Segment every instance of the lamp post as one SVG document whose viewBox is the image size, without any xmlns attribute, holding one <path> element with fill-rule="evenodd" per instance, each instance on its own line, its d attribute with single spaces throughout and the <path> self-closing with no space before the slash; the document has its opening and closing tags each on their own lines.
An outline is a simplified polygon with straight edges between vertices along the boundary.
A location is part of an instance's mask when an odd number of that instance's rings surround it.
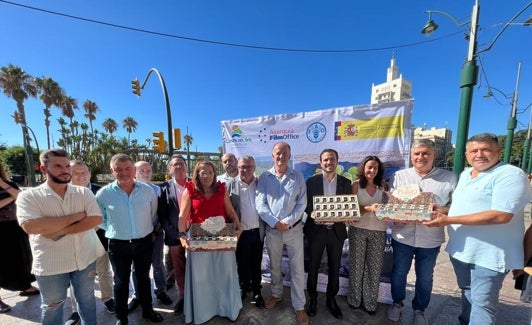
<svg viewBox="0 0 532 325">
<path fill-rule="evenodd" d="M 464 167 L 465 163 L 465 146 L 468 136 L 472 103 L 473 91 L 478 79 L 478 66 L 476 62 L 476 57 L 483 52 L 489 51 L 501 35 L 513 21 L 532 5 L 531 1 L 513 17 L 504 26 L 484 50 L 477 51 L 477 34 L 480 9 L 479 0 L 475 0 L 475 3 L 472 9 L 471 21 L 467 22 L 461 23 L 452 16 L 444 12 L 431 10 L 426 11 L 429 15 L 429 20 L 420 33 L 428 35 L 437 29 L 438 25 L 432 21 L 431 17 L 432 13 L 441 14 L 449 18 L 460 27 L 468 23 L 470 24 L 469 31 L 469 41 L 467 58 L 462 68 L 460 82 L 461 94 L 460 107 L 457 131 L 453 170 L 456 174 L 460 174 Z M 530 23 L 530 18 L 524 24 L 526 25 Z"/>
<path fill-rule="evenodd" d="M 516 119 L 517 111 L 518 91 L 519 87 L 521 67 L 522 63 L 523 62 L 519 61 L 515 91 L 511 97 L 512 98 L 511 103 L 512 109 L 507 124 L 507 135 L 505 141 L 504 153 L 503 160 L 506 163 L 510 163 L 511 157 L 511 152 L 514 134 L 514 132 L 517 126 L 517 117 Z M 492 89 L 497 91 L 501 93 L 504 97 L 508 99 L 510 97 L 498 89 L 493 87 L 489 87 L 489 92 L 483 97 L 490 97 L 493 95 L 491 91 Z"/>
<path fill-rule="evenodd" d="M 528 174 L 530 173 L 530 169 L 528 166 L 528 161 L 531 157 L 529 156 L 530 144 L 531 131 L 532 117 L 532 109 L 531 111 L 528 126 L 528 130 L 526 139 L 525 140 L 523 148 L 523 152 L 521 162 L 521 169 L 527 173 Z"/>
<path fill-rule="evenodd" d="M 136 85 L 135 81 L 132 82 L 133 86 L 133 92 L 139 96 L 140 96 L 140 90 L 144 88 L 151 74 L 151 73 L 155 72 L 157 75 L 161 84 L 165 101 L 166 110 L 167 116 L 168 141 L 168 152 L 169 158 L 173 153 L 174 149 L 173 148 L 173 135 L 172 122 L 170 104 L 169 100 L 166 86 L 163 78 L 159 71 L 155 68 L 151 68 L 147 74 L 144 81 L 139 89 L 135 89 L 135 85 Z"/>
</svg>

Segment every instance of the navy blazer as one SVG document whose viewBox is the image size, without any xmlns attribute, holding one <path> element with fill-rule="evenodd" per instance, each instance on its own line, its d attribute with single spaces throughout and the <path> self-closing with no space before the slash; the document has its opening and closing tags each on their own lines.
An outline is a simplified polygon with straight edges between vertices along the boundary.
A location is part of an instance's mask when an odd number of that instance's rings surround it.
<svg viewBox="0 0 532 325">
<path fill-rule="evenodd" d="M 175 179 L 172 179 L 160 185 L 161 193 L 158 199 L 158 207 L 157 212 L 159 221 L 164 231 L 164 241 L 167 246 L 176 246 L 181 245 L 179 238 L 178 220 L 180 211 L 174 188 Z"/>
<path fill-rule="evenodd" d="M 314 232 L 318 229 L 314 219 L 310 217 L 313 210 L 313 197 L 319 195 L 324 195 L 323 182 L 323 174 L 317 174 L 307 179 L 306 183 L 307 191 L 307 206 L 305 211 L 308 216 L 304 226 L 304 230 L 305 234 L 312 236 Z M 337 181 L 336 194 L 339 195 L 352 194 L 351 181 L 345 177 L 337 174 Z M 344 241 L 347 237 L 347 232 L 345 223 L 341 222 L 334 223 L 333 228 L 339 240 Z"/>
</svg>

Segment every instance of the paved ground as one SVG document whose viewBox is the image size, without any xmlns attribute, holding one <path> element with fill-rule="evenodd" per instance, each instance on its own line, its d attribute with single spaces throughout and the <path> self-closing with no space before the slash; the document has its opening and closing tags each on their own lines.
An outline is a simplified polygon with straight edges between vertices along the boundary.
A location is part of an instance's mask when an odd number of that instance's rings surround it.
<svg viewBox="0 0 532 325">
<path fill-rule="evenodd" d="M 453 270 L 447 254 L 443 251 L 439 256 L 435 270 L 435 277 L 433 293 L 431 303 L 426 313 L 431 324 L 438 325 L 457 324 L 457 316 L 460 311 L 460 292 L 457 287 Z M 209 325 L 226 325 L 230 324 L 247 325 L 297 325 L 298 323 L 290 303 L 289 288 L 285 286 L 284 299 L 274 310 L 257 309 L 247 299 L 237 321 L 233 322 L 225 318 L 216 317 L 204 324 Z M 318 302 L 318 314 L 310 319 L 310 323 L 318 325 L 327 324 L 349 324 L 353 325 L 364 324 L 411 324 L 413 315 L 411 308 L 405 308 L 402 321 L 395 323 L 386 319 L 386 309 L 388 305 L 380 304 L 376 316 L 370 316 L 362 311 L 349 309 L 344 297 L 338 297 L 338 303 L 344 314 L 343 320 L 337 320 L 330 316 L 325 307 L 325 296 L 321 293 Z M 519 302 L 519 292 L 513 288 L 514 282 L 509 274 L 506 279 L 501 293 L 497 325 L 531 325 L 532 305 Z M 39 296 L 27 297 L 20 297 L 17 292 L 11 292 L 0 289 L 0 295 L 3 301 L 12 306 L 12 311 L 6 314 L 0 314 L 0 325 L 17 325 L 38 324 L 40 312 L 39 305 L 40 301 Z M 166 320 L 161 324 L 184 324 L 184 316 L 172 316 L 173 305 L 169 306 L 160 305 L 155 302 L 154 308 L 162 313 Z M 97 302 L 99 324 L 114 324 L 114 316 L 106 312 L 102 302 Z M 130 324 L 146 324 L 150 323 L 141 318 L 140 308 L 129 316 Z M 412 294 L 414 278 L 412 270 L 408 279 L 406 307 L 412 299 Z M 268 284 L 264 284 L 263 295 L 266 300 L 270 292 Z M 70 302 L 68 301 L 65 308 L 65 320 L 70 314 Z M 175 300 L 177 293 L 174 288 L 169 293 Z M 531 222 L 531 217 L 527 217 L 527 227 Z"/>
</svg>

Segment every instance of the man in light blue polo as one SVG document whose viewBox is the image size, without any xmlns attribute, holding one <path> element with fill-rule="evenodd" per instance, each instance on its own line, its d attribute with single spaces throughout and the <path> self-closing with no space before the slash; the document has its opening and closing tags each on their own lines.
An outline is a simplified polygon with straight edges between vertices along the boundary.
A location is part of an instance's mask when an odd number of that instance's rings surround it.
<svg viewBox="0 0 532 325">
<path fill-rule="evenodd" d="M 526 175 L 521 169 L 501 162 L 497 136 L 489 133 L 482 133 L 468 139 L 465 153 L 468 163 L 472 166 L 463 171 L 456 189 L 453 194 L 452 203 L 448 216 L 436 212 L 436 219 L 426 224 L 430 226 L 448 226 L 449 241 L 446 250 L 450 256 L 456 274 L 458 285 L 462 291 L 462 311 L 459 317 L 460 324 L 495 324 L 499 293 L 508 270 L 523 268 L 524 261 L 523 250 L 524 218 L 524 208 L 531 199 L 531 190 Z"/>
<path fill-rule="evenodd" d="M 160 314 L 154 311 L 152 306 L 151 285 L 149 274 L 153 249 L 152 233 L 157 220 L 156 216 L 158 200 L 154 190 L 148 185 L 135 180 L 135 166 L 131 158 L 124 154 L 116 154 L 111 159 L 110 163 L 111 171 L 116 180 L 100 189 L 96 195 L 97 201 L 103 216 L 101 228 L 106 231 L 105 235 L 109 240 L 108 255 L 113 268 L 114 276 L 115 315 L 117 319 L 116 325 L 128 325 L 127 311 L 127 303 L 129 292 L 129 280 L 133 263 L 136 273 L 138 294 L 142 311 L 142 317 L 156 323 L 162 322 L 163 318 Z"/>
<path fill-rule="evenodd" d="M 291 283 L 291 299 L 298 321 L 304 325 L 308 324 L 308 317 L 304 309 L 306 301 L 304 290 L 305 281 L 304 262 L 303 229 L 302 220 L 305 215 L 305 209 L 307 204 L 306 185 L 303 175 L 289 167 L 289 163 L 291 156 L 291 150 L 289 144 L 285 142 L 277 142 L 273 148 L 272 155 L 274 166 L 260 175 L 257 187 L 256 208 L 261 218 L 267 225 L 266 230 L 265 241 L 270 260 L 272 296 L 266 302 L 264 306 L 268 309 L 274 308 L 282 299 L 283 285 L 281 266 L 283 245 L 286 245 L 289 259 Z"/>
</svg>

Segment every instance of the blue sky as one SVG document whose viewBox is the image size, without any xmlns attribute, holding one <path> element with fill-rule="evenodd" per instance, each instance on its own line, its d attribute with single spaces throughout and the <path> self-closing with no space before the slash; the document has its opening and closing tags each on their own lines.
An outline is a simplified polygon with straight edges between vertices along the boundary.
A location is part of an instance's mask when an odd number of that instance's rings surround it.
<svg viewBox="0 0 532 325">
<path fill-rule="evenodd" d="M 0 66 L 12 64 L 22 67 L 29 75 L 51 77 L 81 104 L 89 98 L 101 107 L 94 125 L 101 129 L 104 118 L 111 117 L 119 123 L 128 115 L 137 120 L 138 128 L 132 136 L 143 143 L 156 131 L 166 131 L 166 112 L 161 87 L 155 75 L 151 76 L 140 98 L 131 93 L 131 80 L 137 77 L 143 81 L 150 68 L 158 68 L 165 80 L 171 104 L 173 126 L 181 128 L 184 135 L 187 127 L 194 140 L 191 150 L 216 151 L 221 144 L 220 121 L 265 115 L 311 111 L 346 106 L 370 104 L 371 85 L 386 81 L 386 71 L 394 52 L 400 73 L 413 83 L 414 108 L 412 121 L 415 126 L 450 127 L 455 138 L 460 100 L 460 70 L 467 54 L 468 42 L 463 38 L 468 26 L 458 27 L 444 15 L 432 15 L 440 28 L 429 38 L 419 33 L 429 17 L 423 12 L 428 9 L 445 11 L 462 22 L 469 19 L 474 1 L 439 1 L 435 0 L 395 1 L 320 1 L 316 0 L 224 1 L 183 1 L 171 0 L 149 1 L 48 1 L 15 0 L 11 2 L 72 16 L 182 37 L 253 46 L 305 50 L 351 50 L 338 53 L 264 50 L 193 41 L 128 30 L 33 10 L 0 1 L 0 25 L 1 35 Z M 510 95 L 514 92 L 519 59 L 522 63 L 518 108 L 524 110 L 532 101 L 532 28 L 512 24 L 490 50 L 480 55 L 481 74 L 474 96 L 469 135 L 486 131 L 505 135 L 511 101 L 494 91 L 498 100 L 483 98 L 489 84 Z M 480 30 L 478 38 L 479 49 L 485 48 L 502 28 L 528 1 L 512 1 L 480 0 Z M 15 102 L 0 93 L 0 143 L 11 145 L 22 144 L 21 130 L 11 117 L 16 108 Z M 28 124 L 36 132 L 41 149 L 46 146 L 43 105 L 39 100 L 27 100 L 26 107 Z M 518 115 L 518 130 L 527 128 L 531 108 Z M 52 108 L 53 140 L 58 141 L 58 109 Z M 522 22 L 532 14 L 530 7 L 515 22 Z M 81 122 L 86 121 L 81 106 L 76 118 Z M 123 128 L 119 128 L 117 136 L 128 136 Z"/>
</svg>

